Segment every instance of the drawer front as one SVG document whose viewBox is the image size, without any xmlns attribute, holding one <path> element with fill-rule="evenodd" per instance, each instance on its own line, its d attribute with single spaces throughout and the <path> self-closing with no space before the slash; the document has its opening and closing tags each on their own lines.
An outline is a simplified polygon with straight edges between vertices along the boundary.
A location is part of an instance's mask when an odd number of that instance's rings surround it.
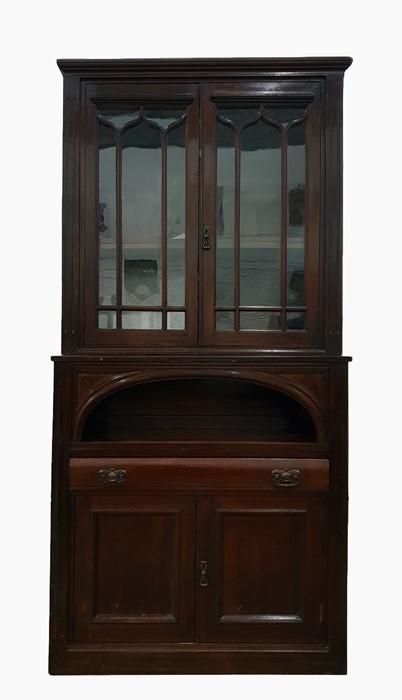
<svg viewBox="0 0 402 700">
<path fill-rule="evenodd" d="M 322 459 L 219 459 L 197 458 L 184 459 L 162 458 L 72 458 L 70 462 L 69 477 L 70 488 L 76 489 L 96 487 L 110 489 L 130 489 L 156 487 L 167 488 L 188 488 L 265 489 L 286 492 L 294 490 L 325 491 L 329 489 L 329 461 Z"/>
</svg>

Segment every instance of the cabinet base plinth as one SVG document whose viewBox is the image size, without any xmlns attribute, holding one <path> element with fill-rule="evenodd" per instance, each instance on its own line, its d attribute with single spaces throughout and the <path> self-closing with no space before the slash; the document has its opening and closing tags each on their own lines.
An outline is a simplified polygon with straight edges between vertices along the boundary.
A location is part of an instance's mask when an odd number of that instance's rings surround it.
<svg viewBox="0 0 402 700">
<path fill-rule="evenodd" d="M 346 658 L 332 655 L 326 647 L 314 647 L 294 649 L 270 648 L 249 649 L 206 645 L 180 645 L 176 648 L 169 647 L 131 646 L 125 645 L 121 648 L 100 646 L 74 645 L 50 655 L 49 671 L 50 675 L 121 675 L 152 674 L 157 675 L 174 674 L 178 675 L 197 674 L 270 674 L 343 675 L 347 673 Z"/>
</svg>

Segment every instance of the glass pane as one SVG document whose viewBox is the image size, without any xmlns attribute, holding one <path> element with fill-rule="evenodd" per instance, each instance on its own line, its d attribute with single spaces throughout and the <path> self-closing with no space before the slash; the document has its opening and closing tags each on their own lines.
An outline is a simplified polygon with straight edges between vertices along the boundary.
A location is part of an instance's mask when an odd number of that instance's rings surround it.
<svg viewBox="0 0 402 700">
<path fill-rule="evenodd" d="M 305 313 L 303 312 L 299 313 L 295 312 L 291 312 L 286 314 L 286 325 L 287 329 L 296 330 L 305 330 Z"/>
<path fill-rule="evenodd" d="M 217 122 L 216 128 L 217 148 L 217 180 L 216 203 L 216 306 L 233 306 L 234 302 L 234 219 L 235 211 L 234 207 L 235 193 L 235 134 L 232 128 Z"/>
<path fill-rule="evenodd" d="M 128 129 L 123 135 L 122 152 L 122 210 L 123 274 L 123 304 L 145 306 L 161 304 L 161 290 L 160 279 L 161 273 L 162 197 L 161 174 L 162 170 L 161 145 L 161 137 L 158 130 L 141 122 L 136 126 Z"/>
<path fill-rule="evenodd" d="M 277 330 L 280 328 L 280 312 L 240 312 L 240 330 L 264 330 L 262 331 Z"/>
<path fill-rule="evenodd" d="M 127 329 L 159 330 L 162 328 L 162 312 L 146 311 L 122 311 L 122 328 Z"/>
<path fill-rule="evenodd" d="M 285 127 L 294 121 L 303 118 L 306 112 L 306 108 L 274 108 L 266 107 L 264 110 L 264 114 L 270 119 L 280 124 Z"/>
<path fill-rule="evenodd" d="M 98 311 L 98 329 L 116 329 L 116 311 Z"/>
<path fill-rule="evenodd" d="M 149 258 L 147 259 L 133 259 L 125 258 L 123 271 L 124 283 L 123 302 L 125 305 L 144 306 L 155 306 L 160 305 L 160 292 L 159 269 L 157 260 Z"/>
<path fill-rule="evenodd" d="M 243 130 L 241 137 L 240 225 L 240 247 L 239 254 L 240 276 L 240 304 L 244 306 L 257 305 L 278 305 L 280 298 L 280 238 L 281 216 L 281 139 L 279 130 L 261 121 Z"/>
<path fill-rule="evenodd" d="M 139 116 L 139 109 L 131 111 L 127 110 L 109 109 L 101 109 L 98 113 L 101 118 L 109 122 L 118 129 L 122 128 L 124 125 L 136 120 Z"/>
<path fill-rule="evenodd" d="M 291 307 L 294 306 L 299 307 L 304 305 L 304 270 L 296 270 L 290 271 L 288 270 L 288 293 L 287 305 Z"/>
<path fill-rule="evenodd" d="M 186 164 L 185 141 L 185 125 L 184 123 L 167 134 L 167 288 L 168 304 L 174 306 L 183 306 L 185 302 L 185 242 L 186 210 Z"/>
<path fill-rule="evenodd" d="M 225 312 L 219 310 L 216 314 L 216 330 L 229 330 L 234 331 L 234 312 L 225 311 Z"/>
<path fill-rule="evenodd" d="M 182 119 L 185 113 L 182 108 L 178 109 L 145 109 L 145 115 L 147 119 L 151 120 L 164 130 L 166 130 L 173 124 L 179 120 Z"/>
<path fill-rule="evenodd" d="M 179 312 L 173 311 L 175 312 L 167 312 L 167 328 L 170 330 L 185 330 L 185 312 Z"/>
<path fill-rule="evenodd" d="M 288 138 L 287 156 L 288 219 L 287 253 L 287 306 L 300 306 L 305 304 L 304 277 L 305 230 L 305 186 L 306 182 L 305 167 L 305 158 L 306 126 L 304 122 L 289 129 Z"/>
<path fill-rule="evenodd" d="M 247 123 L 258 118 L 259 107 L 247 107 L 243 108 L 233 107 L 219 109 L 218 113 L 225 119 L 230 121 L 237 129 L 241 129 Z"/>
<path fill-rule="evenodd" d="M 116 305 L 116 260 L 115 251 L 110 249 L 107 245 L 100 245 L 99 252 L 99 304 L 103 306 Z"/>
<path fill-rule="evenodd" d="M 99 145 L 99 179 L 98 202 L 98 225 L 99 247 L 99 304 L 112 304 L 111 298 L 116 296 L 116 136 L 113 129 L 100 124 L 98 133 Z"/>
</svg>

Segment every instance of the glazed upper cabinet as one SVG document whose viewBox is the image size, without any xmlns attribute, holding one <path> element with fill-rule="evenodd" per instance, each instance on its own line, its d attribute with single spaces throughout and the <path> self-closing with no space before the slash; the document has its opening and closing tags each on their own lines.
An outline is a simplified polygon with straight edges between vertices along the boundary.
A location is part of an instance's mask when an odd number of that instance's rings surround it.
<svg viewBox="0 0 402 700">
<path fill-rule="evenodd" d="M 79 166 L 80 184 L 70 188 L 75 209 L 66 211 L 66 226 L 71 225 L 77 243 L 70 249 L 71 261 L 80 260 L 65 288 L 75 299 L 75 306 L 65 311 L 64 341 L 67 349 L 117 349 L 210 346 L 339 351 L 339 291 L 333 281 L 340 264 L 339 249 L 331 242 L 339 220 L 326 217 L 328 201 L 340 195 L 325 183 L 339 178 L 339 156 L 323 126 L 332 119 L 328 109 L 331 88 L 335 94 L 342 79 L 337 75 L 333 86 L 316 75 L 297 78 L 272 76 L 257 80 L 157 82 L 131 79 L 80 81 L 78 96 L 69 109 L 77 113 L 74 129 L 68 108 L 64 142 Z"/>
</svg>

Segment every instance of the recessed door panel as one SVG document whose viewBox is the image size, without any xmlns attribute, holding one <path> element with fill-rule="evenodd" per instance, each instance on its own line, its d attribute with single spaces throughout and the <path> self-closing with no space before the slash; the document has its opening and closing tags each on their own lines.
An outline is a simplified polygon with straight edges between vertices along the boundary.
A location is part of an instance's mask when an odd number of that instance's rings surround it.
<svg viewBox="0 0 402 700">
<path fill-rule="evenodd" d="M 205 527 L 199 555 L 207 575 L 207 585 L 198 585 L 199 611 L 199 641 L 262 642 L 318 642 L 322 639 L 325 598 L 322 585 L 323 567 L 323 542 L 325 526 L 324 498 L 322 494 L 293 494 L 285 498 L 281 496 L 253 497 L 221 497 L 203 501 L 201 520 Z"/>
<path fill-rule="evenodd" d="M 139 497 L 128 494 L 116 493 L 104 495 L 77 495 L 77 523 L 75 537 L 75 640 L 80 641 L 187 641 L 193 637 L 194 553 L 194 506 L 191 498 L 161 497 Z"/>
</svg>

